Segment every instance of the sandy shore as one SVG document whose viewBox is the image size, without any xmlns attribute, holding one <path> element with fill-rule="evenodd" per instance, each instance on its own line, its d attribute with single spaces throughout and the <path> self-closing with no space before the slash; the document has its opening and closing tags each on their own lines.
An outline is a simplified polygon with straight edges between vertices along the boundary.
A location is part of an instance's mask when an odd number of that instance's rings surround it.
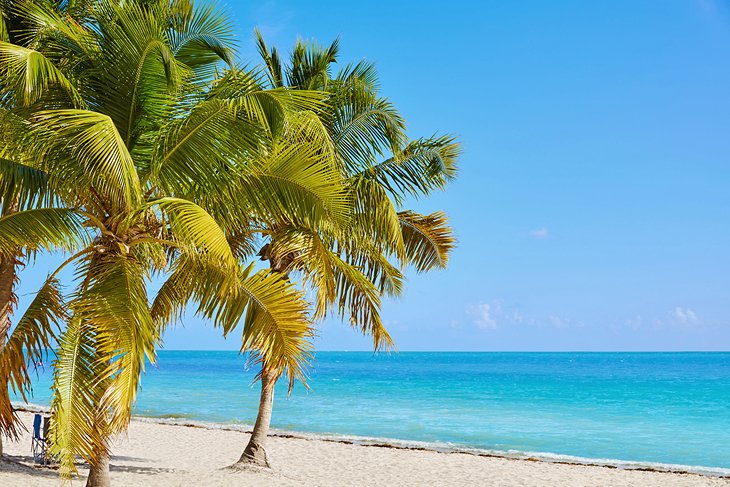
<svg viewBox="0 0 730 487">
<path fill-rule="evenodd" d="M 318 486 L 341 485 L 408 485 L 553 486 L 730 486 L 730 479 L 688 474 L 627 470 L 595 466 L 572 465 L 479 456 L 461 453 L 447 453 L 366 446 L 311 439 L 270 437 L 269 452 L 273 467 L 271 471 L 231 471 L 225 468 L 237 459 L 249 436 L 245 432 L 155 423 L 135 419 L 131 424 L 128 437 L 119 440 L 115 446 L 111 469 L 112 483 L 117 486 L 176 486 L 307 485 Z M 0 464 L 0 487 L 58 486 L 59 482 L 56 471 L 34 467 L 30 453 L 30 435 L 26 434 L 19 442 L 5 442 L 6 457 Z M 23 412 L 20 417 L 30 427 L 32 414 Z M 87 470 L 80 468 L 82 479 L 74 481 L 72 485 L 82 485 Z"/>
</svg>

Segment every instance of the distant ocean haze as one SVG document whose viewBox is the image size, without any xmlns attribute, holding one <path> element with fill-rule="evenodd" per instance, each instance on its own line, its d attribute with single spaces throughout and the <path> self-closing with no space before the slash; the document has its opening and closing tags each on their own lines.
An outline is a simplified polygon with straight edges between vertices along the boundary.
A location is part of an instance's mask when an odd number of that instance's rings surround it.
<svg viewBox="0 0 730 487">
<path fill-rule="evenodd" d="M 289 397 L 284 386 L 276 390 L 272 427 L 284 430 L 425 442 L 437 448 L 469 448 L 503 452 L 569 456 L 594 459 L 695 466 L 730 470 L 730 353 L 473 353 L 409 352 L 382 354 L 359 352 L 317 352 L 308 382 L 309 390 L 298 384 Z M 254 424 L 258 403 L 259 384 L 252 385 L 256 367 L 247 368 L 245 358 L 234 352 L 160 351 L 157 367 L 148 367 L 135 410 L 136 415 L 233 424 Z M 35 382 L 32 403 L 49 404 L 51 371 L 46 367 Z"/>
</svg>

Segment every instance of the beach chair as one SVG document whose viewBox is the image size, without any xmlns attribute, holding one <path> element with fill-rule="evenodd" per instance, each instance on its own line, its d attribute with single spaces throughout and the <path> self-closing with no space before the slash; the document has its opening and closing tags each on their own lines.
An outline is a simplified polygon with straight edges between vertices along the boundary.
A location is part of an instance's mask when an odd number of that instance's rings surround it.
<svg viewBox="0 0 730 487">
<path fill-rule="evenodd" d="M 50 419 L 49 417 L 41 418 L 40 414 L 34 414 L 32 445 L 32 452 L 35 464 L 48 465 L 52 462 L 51 461 L 48 451 L 47 444 L 47 438 Z"/>
</svg>

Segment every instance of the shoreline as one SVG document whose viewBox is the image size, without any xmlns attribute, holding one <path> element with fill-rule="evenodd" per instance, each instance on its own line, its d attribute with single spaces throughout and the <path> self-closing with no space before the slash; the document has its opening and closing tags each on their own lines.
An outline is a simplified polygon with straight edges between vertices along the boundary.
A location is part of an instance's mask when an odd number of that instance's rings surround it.
<svg viewBox="0 0 730 487">
<path fill-rule="evenodd" d="M 317 441 L 347 445 L 398 450 L 431 452 L 441 454 L 463 454 L 479 457 L 513 461 L 602 468 L 616 470 L 678 474 L 730 480 L 730 468 L 698 466 L 612 459 L 582 457 L 552 453 L 538 452 L 505 451 L 453 446 L 446 443 L 431 442 L 327 433 L 316 433 L 272 428 L 269 433 L 269 437 L 310 441 Z M 250 434 L 252 425 L 209 422 L 190 419 L 170 417 L 133 415 L 132 421 L 152 424 L 191 428 L 198 428 L 211 431 L 227 431 Z M 44 413 L 49 411 L 50 407 L 29 403 L 20 405 L 14 404 L 17 411 L 32 413 Z"/>
</svg>

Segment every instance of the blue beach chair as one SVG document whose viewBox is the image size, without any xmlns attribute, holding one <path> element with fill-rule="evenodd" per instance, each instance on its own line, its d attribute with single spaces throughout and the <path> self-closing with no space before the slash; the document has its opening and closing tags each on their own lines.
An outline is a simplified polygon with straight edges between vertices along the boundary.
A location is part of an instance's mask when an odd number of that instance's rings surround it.
<svg viewBox="0 0 730 487">
<path fill-rule="evenodd" d="M 42 419 L 40 414 L 34 414 L 32 445 L 32 452 L 35 464 L 48 465 L 52 462 L 51 461 L 48 451 L 47 444 L 47 438 L 50 418 L 46 417 Z M 43 423 L 43 427 L 41 431 L 41 423 Z"/>
</svg>

